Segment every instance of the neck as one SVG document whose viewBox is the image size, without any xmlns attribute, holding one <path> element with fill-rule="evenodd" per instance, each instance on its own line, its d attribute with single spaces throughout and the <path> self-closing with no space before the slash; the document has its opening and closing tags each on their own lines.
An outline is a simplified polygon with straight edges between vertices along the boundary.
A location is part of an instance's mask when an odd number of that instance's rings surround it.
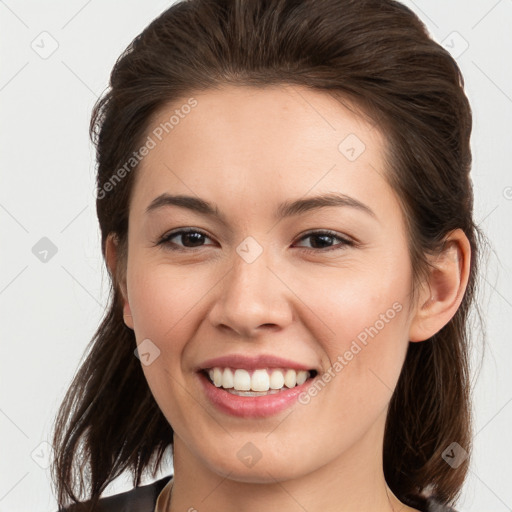
<svg viewBox="0 0 512 512">
<path fill-rule="evenodd" d="M 376 512 L 396 512 L 404 507 L 387 487 L 383 472 L 382 461 L 383 421 L 377 421 L 349 450 L 312 472 L 290 479 L 275 478 L 270 475 L 273 468 L 269 468 L 267 481 L 255 483 L 237 481 L 230 472 L 227 476 L 220 475 L 198 459 L 176 434 L 174 438 L 174 481 L 169 512 L 175 512 L 181 510 L 197 510 L 203 512 L 210 512 L 221 510 L 228 512 L 243 510 L 247 512 L 259 512 L 263 510 L 278 510 L 282 512 L 290 512 L 302 509 L 311 512 Z"/>
</svg>

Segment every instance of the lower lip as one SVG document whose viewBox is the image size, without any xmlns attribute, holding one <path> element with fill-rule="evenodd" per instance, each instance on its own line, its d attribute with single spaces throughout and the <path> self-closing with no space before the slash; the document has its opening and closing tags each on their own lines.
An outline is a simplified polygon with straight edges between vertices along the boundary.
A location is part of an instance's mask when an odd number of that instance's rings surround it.
<svg viewBox="0 0 512 512">
<path fill-rule="evenodd" d="M 223 412 L 234 416 L 250 418 L 271 416 L 283 411 L 290 407 L 297 401 L 298 397 L 311 383 L 313 379 L 309 379 L 301 385 L 272 394 L 253 397 L 245 397 L 232 394 L 220 387 L 216 387 L 201 371 L 198 375 L 207 397 L 217 408 Z"/>
</svg>

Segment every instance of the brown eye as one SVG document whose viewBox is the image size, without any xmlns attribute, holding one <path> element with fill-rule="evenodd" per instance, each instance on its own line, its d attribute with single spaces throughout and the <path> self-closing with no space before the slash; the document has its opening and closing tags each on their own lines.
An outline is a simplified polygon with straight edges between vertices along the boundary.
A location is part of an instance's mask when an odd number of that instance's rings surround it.
<svg viewBox="0 0 512 512">
<path fill-rule="evenodd" d="M 341 250 L 348 246 L 354 245 L 353 242 L 340 236 L 333 232 L 329 231 L 315 231 L 307 234 L 300 238 L 300 241 L 308 239 L 312 239 L 312 248 L 306 248 L 307 251 L 314 252 L 324 252 L 332 250 Z M 336 239 L 339 242 L 336 247 L 331 245 Z"/>
<path fill-rule="evenodd" d="M 196 229 L 180 229 L 182 230 L 175 231 L 165 235 L 158 241 L 157 245 L 163 245 L 167 249 L 179 251 L 185 251 L 188 249 L 201 248 L 204 244 L 204 240 L 210 238 L 204 233 Z M 182 244 L 172 241 L 173 239 L 179 240 Z"/>
</svg>

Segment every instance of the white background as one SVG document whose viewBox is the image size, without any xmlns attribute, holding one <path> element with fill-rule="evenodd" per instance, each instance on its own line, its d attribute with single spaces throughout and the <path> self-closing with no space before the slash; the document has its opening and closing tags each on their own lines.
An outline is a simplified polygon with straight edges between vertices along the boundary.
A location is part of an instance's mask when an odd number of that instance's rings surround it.
<svg viewBox="0 0 512 512">
<path fill-rule="evenodd" d="M 99 230 L 95 216 L 94 157 L 88 137 L 88 123 L 95 99 L 105 90 L 113 63 L 131 40 L 171 3 L 155 0 L 114 2 L 83 0 L 43 2 L 0 0 L 0 106 L 1 110 L 0 167 L 3 182 L 0 191 L 1 260 L 0 265 L 1 350 L 0 365 L 0 512 L 28 511 L 43 512 L 56 510 L 46 466 L 49 455 L 48 442 L 54 415 L 86 346 L 99 323 L 107 297 L 108 279 L 101 257 Z M 512 315 L 512 282 L 511 277 L 512 163 L 512 0 L 418 0 L 404 2 L 420 16 L 436 40 L 450 46 L 465 76 L 466 89 L 474 111 L 473 153 L 476 220 L 490 238 L 492 246 L 483 269 L 479 299 L 487 328 L 486 350 L 480 374 L 475 375 L 475 421 L 474 456 L 458 511 L 512 511 L 512 483 L 510 429 L 512 422 L 512 342 L 508 320 Z M 33 254 L 32 248 L 45 236 L 58 248 L 56 254 L 43 263 Z M 482 358 L 482 335 L 475 327 L 473 360 L 478 363 Z M 59 46 L 53 54 L 43 59 L 32 47 L 48 52 L 54 44 Z M 116 492 L 130 486 L 124 480 L 109 489 Z"/>
</svg>

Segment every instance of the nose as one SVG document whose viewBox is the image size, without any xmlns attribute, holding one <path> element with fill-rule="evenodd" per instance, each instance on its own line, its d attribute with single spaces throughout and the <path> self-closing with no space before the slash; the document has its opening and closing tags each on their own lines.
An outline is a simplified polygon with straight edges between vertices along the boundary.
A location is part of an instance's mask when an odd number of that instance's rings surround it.
<svg viewBox="0 0 512 512">
<path fill-rule="evenodd" d="M 271 330 L 281 330 L 291 323 L 293 315 L 292 308 L 291 293 L 279 271 L 274 270 L 264 251 L 255 261 L 249 263 L 235 253 L 233 266 L 218 285 L 215 302 L 209 313 L 210 321 L 215 328 L 227 331 L 239 338 L 252 339 Z"/>
</svg>

